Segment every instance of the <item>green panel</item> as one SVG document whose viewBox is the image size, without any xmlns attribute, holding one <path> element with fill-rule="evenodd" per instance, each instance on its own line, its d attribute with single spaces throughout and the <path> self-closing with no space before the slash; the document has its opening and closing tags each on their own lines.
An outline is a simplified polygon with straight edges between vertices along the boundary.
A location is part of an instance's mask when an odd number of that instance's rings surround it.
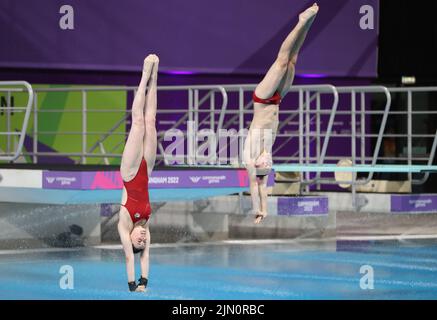
<svg viewBox="0 0 437 320">
<path fill-rule="evenodd" d="M 83 127 L 83 92 L 70 91 L 54 92 L 38 92 L 38 89 L 53 88 L 63 88 L 67 89 L 84 86 L 38 85 L 33 85 L 38 101 L 38 141 L 60 153 L 81 153 L 83 141 L 82 135 L 83 129 L 90 133 L 86 137 L 86 146 L 88 150 L 111 129 L 115 126 L 117 122 L 125 116 L 127 94 L 123 91 L 92 91 L 86 93 L 86 128 Z M 103 142 L 103 148 L 108 153 L 120 154 L 123 150 L 125 138 L 125 122 L 116 128 Z M 22 129 L 23 115 L 17 113 L 10 117 L 12 130 L 18 130 Z M 27 101 L 27 94 L 19 93 L 13 93 L 15 106 L 24 106 Z M 103 158 L 87 157 L 86 164 L 104 164 Z M 6 131 L 6 115 L 2 114 L 0 118 L 0 131 Z M 33 137 L 33 115 L 32 113 L 27 132 L 29 136 Z M 7 141 L 5 136 L 0 136 L 0 149 L 5 150 Z M 116 165 L 120 164 L 120 158 L 108 158 L 109 162 Z M 102 149 L 98 148 L 92 152 L 100 155 Z M 79 157 L 70 157 L 70 158 L 78 161 Z M 0 92 L 0 97 L 5 95 Z M 97 112 L 99 111 L 109 110 L 104 112 Z"/>
<path fill-rule="evenodd" d="M 127 97 L 125 92 L 121 93 L 120 91 L 102 92 L 96 91 L 94 92 L 90 92 L 88 97 L 89 109 L 94 111 L 88 112 L 87 121 L 87 128 L 88 132 L 94 132 L 98 131 L 101 133 L 89 135 L 87 141 L 88 149 L 92 147 L 105 133 L 114 128 L 114 127 L 125 115 Z M 123 121 L 120 126 L 116 127 L 113 133 L 104 140 L 103 146 L 105 153 L 110 153 L 121 154 L 123 150 L 125 139 L 125 124 Z M 108 158 L 110 164 L 116 165 L 120 164 L 121 158 Z M 90 163 L 101 163 L 102 159 L 89 158 Z M 101 153 L 100 147 L 97 147 L 93 153 L 97 154 Z M 113 110 L 118 112 L 110 112 L 104 110 Z"/>
<path fill-rule="evenodd" d="M 64 109 L 70 107 L 66 103 L 69 93 L 65 92 L 53 92 L 51 93 L 44 93 L 38 94 L 38 109 L 40 112 L 38 116 L 38 132 L 40 132 L 38 140 L 48 146 L 53 147 L 53 143 L 56 137 L 55 135 L 51 134 L 44 134 L 44 132 L 57 132 L 58 130 L 61 119 L 63 117 L 63 113 Z M 54 85 L 52 86 L 44 86 L 51 88 L 62 87 Z M 35 86 L 35 88 L 39 88 L 41 86 Z M 76 100 L 76 104 L 78 103 Z"/>
</svg>

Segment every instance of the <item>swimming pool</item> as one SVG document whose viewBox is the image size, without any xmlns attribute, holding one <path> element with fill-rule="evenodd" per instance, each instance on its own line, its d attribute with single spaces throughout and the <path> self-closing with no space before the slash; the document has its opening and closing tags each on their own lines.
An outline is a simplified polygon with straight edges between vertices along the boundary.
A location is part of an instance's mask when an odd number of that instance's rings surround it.
<svg viewBox="0 0 437 320">
<path fill-rule="evenodd" d="M 165 300 L 273 300 L 356 299 L 363 300 L 378 299 L 437 299 L 437 244 L 430 242 L 395 243 L 391 242 L 348 242 L 244 241 L 229 241 L 211 244 L 198 244 L 154 245 L 151 249 L 151 265 L 149 285 L 145 293 L 131 293 L 127 291 L 124 257 L 118 246 L 102 248 L 58 249 L 8 252 L 3 251 L 0 257 L 0 300 L 16 299 L 93 300 L 99 299 L 110 300 L 138 299 Z M 72 266 L 74 289 L 61 289 L 60 282 L 65 273 L 60 273 L 62 266 Z M 360 273 L 361 266 L 369 266 L 373 269 L 374 289 L 363 290 L 360 285 L 366 273 Z"/>
</svg>

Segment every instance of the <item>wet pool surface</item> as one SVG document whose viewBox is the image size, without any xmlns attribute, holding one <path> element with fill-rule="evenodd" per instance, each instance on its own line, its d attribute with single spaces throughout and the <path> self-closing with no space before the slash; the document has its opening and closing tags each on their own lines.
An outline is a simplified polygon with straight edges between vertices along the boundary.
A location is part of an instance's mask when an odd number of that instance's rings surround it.
<svg viewBox="0 0 437 320">
<path fill-rule="evenodd" d="M 151 257 L 149 283 L 146 293 L 128 293 L 124 259 L 121 249 L 84 248 L 69 250 L 56 250 L 7 253 L 3 251 L 0 255 L 0 299 L 77 299 L 94 300 L 99 299 L 206 300 L 279 300 L 356 299 L 361 300 L 380 299 L 437 299 L 437 245 L 433 243 L 327 242 L 304 244 L 295 242 L 246 244 L 237 242 L 230 243 L 195 245 L 153 246 L 150 251 Z M 60 272 L 63 266 L 71 266 L 73 273 L 72 283 L 74 289 L 62 289 L 60 283 L 65 283 L 64 273 Z M 136 273 L 139 278 L 139 264 L 136 264 Z M 373 289 L 370 281 L 373 270 Z"/>
</svg>

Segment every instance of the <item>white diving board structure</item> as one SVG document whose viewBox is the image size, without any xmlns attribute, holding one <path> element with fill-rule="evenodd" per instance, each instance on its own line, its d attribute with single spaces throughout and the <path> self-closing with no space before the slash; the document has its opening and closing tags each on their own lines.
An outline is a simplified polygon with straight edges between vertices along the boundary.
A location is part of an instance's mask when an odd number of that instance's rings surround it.
<svg viewBox="0 0 437 320">
<path fill-rule="evenodd" d="M 374 165 L 362 165 L 358 164 L 350 166 L 331 164 L 280 164 L 271 166 L 274 172 L 291 173 L 307 173 L 305 172 L 324 173 L 349 172 L 354 173 L 433 173 L 433 172 L 437 173 L 437 166 L 425 165 L 384 165 L 380 164 Z M 217 169 L 246 170 L 242 167 L 236 167 L 225 165 L 220 166 L 210 165 L 195 166 L 183 165 L 174 166 L 175 168 L 194 169 L 209 169 L 213 170 Z"/>
<path fill-rule="evenodd" d="M 339 166 L 335 164 L 321 164 L 323 165 L 315 164 L 281 164 L 272 166 L 274 171 L 281 172 L 322 172 L 326 173 L 331 172 L 333 173 L 338 172 L 369 173 L 428 173 L 437 172 L 437 166 L 421 165 L 363 165 L 343 166 Z"/>
</svg>

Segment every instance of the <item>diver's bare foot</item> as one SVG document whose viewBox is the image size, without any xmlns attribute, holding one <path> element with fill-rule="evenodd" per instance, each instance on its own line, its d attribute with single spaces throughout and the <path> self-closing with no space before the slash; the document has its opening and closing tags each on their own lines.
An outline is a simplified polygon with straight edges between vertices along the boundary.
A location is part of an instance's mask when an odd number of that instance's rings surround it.
<svg viewBox="0 0 437 320">
<path fill-rule="evenodd" d="M 157 55 L 153 54 L 149 54 L 144 60 L 143 71 L 148 76 L 151 74 L 154 64 L 159 63 L 159 59 Z"/>
<path fill-rule="evenodd" d="M 257 212 L 256 216 L 255 214 L 255 219 L 254 223 L 256 224 L 260 224 L 265 218 L 267 215 L 267 213 L 259 212 Z"/>
<path fill-rule="evenodd" d="M 314 3 L 313 6 L 312 6 L 299 15 L 299 19 L 302 23 L 311 22 L 313 21 L 319 10 L 317 3 Z"/>
<path fill-rule="evenodd" d="M 153 55 L 152 60 L 154 63 L 152 75 L 152 80 L 153 78 L 156 82 L 159 66 L 159 57 L 157 55 Z"/>
<path fill-rule="evenodd" d="M 145 292 L 145 286 L 141 285 L 138 285 L 135 291 L 136 292 Z"/>
<path fill-rule="evenodd" d="M 159 57 L 155 54 L 151 54 L 147 56 L 145 60 L 146 62 L 146 60 L 151 62 L 154 63 L 159 63 Z"/>
</svg>

